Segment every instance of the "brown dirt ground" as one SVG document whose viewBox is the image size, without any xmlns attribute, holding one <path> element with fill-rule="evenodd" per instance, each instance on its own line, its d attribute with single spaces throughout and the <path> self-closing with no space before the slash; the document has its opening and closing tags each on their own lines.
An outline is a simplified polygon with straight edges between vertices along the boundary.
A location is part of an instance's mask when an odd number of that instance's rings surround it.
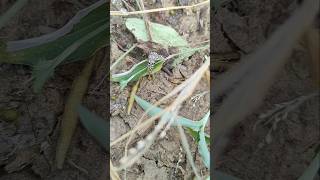
<svg viewBox="0 0 320 180">
<path fill-rule="evenodd" d="M 32 92 L 30 84 L 23 85 L 31 76 L 31 70 L 25 66 L 0 64 L 0 108 L 12 108 L 18 111 L 20 116 L 15 124 L 0 120 L 0 180 L 14 179 L 99 179 L 105 165 L 104 159 L 106 154 L 81 126 L 78 127 L 68 159 L 86 170 L 88 174 L 67 163 L 64 169 L 60 171 L 54 169 L 53 163 L 59 123 L 62 115 L 65 98 L 69 91 L 73 79 L 81 70 L 83 63 L 76 63 L 64 66 L 58 69 L 54 77 L 46 85 L 42 93 L 38 95 Z M 252 127 L 260 114 L 272 108 L 277 104 L 288 101 L 312 91 L 310 75 L 308 65 L 305 60 L 307 58 L 306 49 L 298 45 L 288 63 L 270 91 L 259 111 L 250 116 L 237 127 L 232 135 L 232 140 L 224 152 L 222 160 L 218 165 L 218 169 L 238 177 L 244 180 L 261 179 L 297 179 L 310 161 L 316 146 L 319 141 L 319 99 L 314 99 L 304 104 L 296 111 L 289 114 L 287 120 L 280 122 L 277 129 L 272 134 L 272 141 L 269 145 L 264 142 L 266 134 L 270 127 L 259 126 L 256 132 L 252 131 Z M 212 21 L 211 37 L 214 45 L 214 53 L 240 52 L 244 54 L 251 52 L 267 39 L 274 30 L 285 20 L 296 7 L 294 0 L 244 0 L 240 2 L 236 1 L 219 10 Z M 50 32 L 66 23 L 78 10 L 90 4 L 95 1 L 73 0 L 49 0 L 45 1 L 33 0 L 6 28 L 0 31 L 0 37 L 12 40 L 33 37 Z M 179 135 L 175 128 L 171 128 L 166 138 L 158 140 L 136 165 L 128 170 L 128 179 L 183 179 L 191 176 L 191 169 L 184 155 L 179 165 L 183 168 L 175 172 L 176 163 L 179 159 L 180 148 Z M 203 32 L 197 32 L 190 24 L 198 22 L 192 13 L 179 11 L 170 17 L 166 14 L 159 18 L 151 16 L 152 21 L 169 25 L 185 36 L 190 44 L 207 40 L 208 35 Z M 155 81 L 144 79 L 141 83 L 137 94 L 150 102 L 154 102 L 177 86 L 169 80 L 182 78 L 180 72 L 175 70 L 172 77 L 161 71 L 155 75 Z M 101 86 L 98 92 L 93 90 L 101 80 L 105 72 L 103 62 L 94 75 L 85 102 L 88 106 L 103 117 L 107 117 L 109 112 L 105 108 L 108 91 L 106 82 Z M 126 132 L 134 126 L 143 111 L 136 104 L 130 116 L 126 115 L 125 109 L 121 109 L 110 121 L 111 127 L 111 141 Z M 193 107 L 190 100 L 182 108 L 181 115 L 191 119 L 199 119 L 209 108 L 209 96 L 207 93 L 200 101 L 200 106 Z M 119 92 L 119 85 L 111 83 L 112 96 L 116 96 L 116 102 L 111 102 L 111 106 L 116 103 L 125 108 L 131 87 L 126 88 L 123 92 Z M 183 73 L 190 74 L 200 66 L 202 54 L 197 54 L 179 67 Z M 120 25 L 119 35 L 114 39 L 122 46 L 121 41 L 125 42 L 130 47 L 134 41 L 123 29 L 123 18 L 114 19 L 115 23 Z M 120 144 L 111 151 L 112 159 L 115 163 L 122 157 L 124 144 Z M 116 44 L 112 42 L 112 62 L 122 53 Z M 14 1 L 3 0 L 0 4 L 0 13 L 3 13 Z M 198 166 L 205 172 L 204 168 L 196 152 L 195 144 L 190 143 Z M 208 90 L 208 86 L 204 80 L 195 93 L 202 92 Z M 133 53 L 131 59 L 134 63 L 141 60 Z M 132 64 L 126 63 L 118 69 L 128 69 Z M 130 57 L 125 60 L 130 62 Z"/>
<path fill-rule="evenodd" d="M 193 177 L 191 166 L 187 161 L 185 153 L 183 153 L 178 131 L 174 127 L 170 129 L 165 138 L 156 140 L 148 152 L 134 165 L 127 171 L 127 179 L 155 179 L 159 180 L 174 179 L 189 179 Z M 174 89 L 181 81 L 186 79 L 202 65 L 204 55 L 208 55 L 208 52 L 197 53 L 172 70 L 172 76 L 163 71 L 156 73 L 153 80 L 148 80 L 148 78 L 143 78 L 140 83 L 137 95 L 142 98 L 152 103 L 154 103 Z M 207 8 L 202 8 L 198 20 L 195 12 L 185 11 L 180 10 L 175 12 L 159 13 L 150 14 L 149 17 L 151 21 L 169 26 L 173 28 L 178 32 L 192 45 L 209 40 L 209 14 L 205 13 Z M 126 110 L 128 100 L 133 84 L 131 84 L 121 92 L 118 83 L 111 83 L 111 112 L 113 115 L 110 120 L 111 136 L 111 142 L 115 139 L 135 127 L 139 119 L 142 115 L 143 111 L 138 105 L 134 104 L 131 115 L 127 115 Z M 115 40 L 111 42 L 111 64 L 124 52 L 122 48 L 128 49 L 136 42 L 130 33 L 124 26 L 125 18 L 119 17 L 111 17 L 111 38 Z M 196 104 L 189 99 L 183 106 L 179 114 L 189 119 L 198 120 L 209 110 L 209 93 L 206 93 Z M 137 48 L 132 52 L 114 72 L 121 72 L 127 70 L 134 64 L 144 59 L 148 56 L 141 49 Z M 192 138 L 188 136 L 189 143 L 191 147 L 191 151 L 195 159 L 196 164 L 203 176 L 208 174 L 198 154 L 196 144 Z M 124 154 L 125 141 L 111 148 L 111 159 L 114 163 L 114 165 L 118 165 L 120 159 Z M 209 86 L 206 80 L 203 78 L 192 96 L 209 90 Z M 139 137 L 135 138 L 134 143 L 141 139 L 153 129 L 152 126 L 148 130 L 139 133 Z M 155 5 L 148 1 L 145 2 L 146 9 L 160 7 L 159 3 Z M 166 1 L 167 6 L 174 5 L 180 5 L 174 1 Z M 204 26 L 199 29 L 199 21 L 203 21 Z M 179 162 L 180 167 L 177 167 L 178 160 Z M 119 174 L 123 177 L 123 171 Z M 135 148 L 135 143 L 131 146 Z M 189 1 L 190 5 L 193 2 Z M 142 16 L 135 16 L 140 18 Z"/>
<path fill-rule="evenodd" d="M 278 76 L 266 97 L 262 106 L 234 129 L 230 141 L 217 165 L 217 169 L 225 172 L 245 180 L 261 179 L 265 180 L 278 179 L 294 180 L 298 178 L 311 161 L 316 148 L 320 141 L 319 130 L 320 126 L 319 119 L 319 98 L 313 98 L 302 105 L 296 110 L 289 114 L 286 120 L 280 121 L 277 128 L 272 134 L 272 142 L 266 143 L 266 135 L 271 127 L 259 125 L 255 132 L 253 127 L 260 114 L 264 113 L 273 108 L 278 104 L 292 100 L 297 97 L 310 93 L 315 90 L 312 85 L 307 50 L 299 43 L 296 47 L 286 66 Z M 220 53 L 239 52 L 244 55 L 256 50 L 270 35 L 273 32 L 288 18 L 293 10 L 297 8 L 296 1 L 292 0 L 272 0 L 268 1 L 256 0 L 245 0 L 241 1 L 232 1 L 218 10 L 213 19 L 213 29 L 211 29 L 213 45 L 213 53 Z M 221 73 L 215 73 L 217 77 Z"/>
<path fill-rule="evenodd" d="M 54 162 L 56 144 L 58 136 L 60 123 L 66 98 L 69 92 L 73 80 L 80 72 L 83 66 L 83 62 L 79 62 L 66 65 L 58 68 L 53 78 L 48 81 L 41 94 L 34 94 L 32 91 L 31 83 L 26 83 L 31 76 L 31 69 L 26 66 L 2 64 L 0 66 L 0 108 L 10 108 L 16 110 L 19 114 L 19 118 L 14 122 L 7 122 L 0 118 L 0 180 L 9 180 L 24 179 L 28 180 L 45 179 L 52 180 L 56 179 L 71 180 L 99 179 L 106 165 L 106 153 L 87 132 L 82 126 L 78 126 L 63 170 L 56 170 Z M 97 1 L 95 0 L 48 0 L 44 1 L 40 0 L 32 0 L 19 13 L 8 25 L 8 26 L 0 31 L 0 37 L 9 40 L 24 39 L 37 36 L 51 32 L 63 26 L 78 11 Z M 98 91 L 92 91 L 96 87 L 106 72 L 105 65 L 105 61 L 102 60 L 99 67 L 97 67 L 89 87 L 89 92 L 85 100 L 85 104 L 91 109 L 93 109 L 102 116 L 106 117 L 108 112 L 106 99 L 108 90 L 105 82 Z M 4 0 L 0 2 L 0 14 L 4 13 L 15 1 Z"/>
</svg>

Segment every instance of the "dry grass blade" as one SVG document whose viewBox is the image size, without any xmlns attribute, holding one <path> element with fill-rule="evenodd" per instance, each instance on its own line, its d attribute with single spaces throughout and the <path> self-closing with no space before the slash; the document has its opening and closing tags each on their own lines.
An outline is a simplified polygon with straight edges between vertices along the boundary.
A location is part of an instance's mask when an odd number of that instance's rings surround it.
<svg viewBox="0 0 320 180">
<path fill-rule="evenodd" d="M 212 88 L 211 93 L 220 94 L 225 90 L 236 83 L 239 83 L 236 89 L 230 94 L 214 117 L 213 131 L 215 134 L 215 143 L 218 143 L 216 138 L 220 138 L 234 126 L 259 105 L 271 84 L 275 76 L 285 63 L 296 42 L 304 32 L 312 23 L 318 11 L 319 1 L 310 0 L 306 0 L 301 8 L 294 13 L 273 35 L 265 44 L 265 45 L 248 59 L 244 61 L 241 65 L 235 67 L 233 71 L 232 71 L 223 78 L 216 82 L 216 85 Z M 215 149 L 217 150 L 217 145 L 214 145 Z M 216 153 L 215 151 L 215 156 L 220 156 Z"/>
<path fill-rule="evenodd" d="M 181 9 L 188 9 L 197 7 L 206 5 L 210 3 L 210 2 L 211 1 L 207 0 L 206 1 L 196 4 L 188 6 L 178 6 L 162 8 L 153 9 L 138 11 L 128 12 L 114 11 L 110 11 L 110 15 L 113 16 L 124 16 L 140 14 L 152 13 L 156 12 L 167 11 Z"/>
<path fill-rule="evenodd" d="M 189 162 L 191 165 L 192 169 L 195 174 L 197 178 L 198 179 L 200 180 L 201 179 L 195 164 L 191 153 L 189 144 L 187 138 L 181 125 L 179 123 L 178 127 L 178 131 L 180 135 L 181 141 L 181 143 L 183 147 L 186 152 L 187 158 Z"/>
<path fill-rule="evenodd" d="M 121 180 L 117 172 L 116 172 L 114 167 L 111 161 L 110 162 L 110 175 L 112 180 Z"/>
<path fill-rule="evenodd" d="M 210 70 L 208 69 L 205 74 L 205 77 L 209 85 L 210 88 Z"/>
<path fill-rule="evenodd" d="M 119 57 L 110 67 L 110 72 L 116 68 L 128 54 L 138 45 L 136 44 L 134 44 L 131 48 Z"/>
<path fill-rule="evenodd" d="M 143 18 L 145 22 L 146 29 L 147 29 L 148 40 L 151 42 L 152 42 L 152 38 L 150 26 L 150 22 L 148 17 L 147 14 L 142 14 Z M 145 9 L 143 0 L 138 0 L 136 1 L 139 6 L 139 10 L 141 11 L 145 11 Z"/>
<path fill-rule="evenodd" d="M 140 80 L 138 80 L 134 86 L 132 88 L 130 96 L 128 103 L 127 114 L 130 115 L 131 111 L 134 101 L 134 97 L 138 89 L 139 84 Z"/>
<path fill-rule="evenodd" d="M 94 65 L 95 61 L 97 57 L 95 56 L 89 61 L 88 61 L 86 65 L 80 75 L 80 76 L 75 79 L 69 96 L 66 103 L 62 121 L 61 130 L 57 148 L 56 153 L 56 160 L 57 166 L 60 170 L 63 166 L 68 149 L 73 135 L 78 121 L 77 118 L 78 118 L 78 114 L 76 110 L 76 107 L 81 103 L 82 99 L 86 92 L 88 84 L 89 79 L 91 75 Z"/>
</svg>

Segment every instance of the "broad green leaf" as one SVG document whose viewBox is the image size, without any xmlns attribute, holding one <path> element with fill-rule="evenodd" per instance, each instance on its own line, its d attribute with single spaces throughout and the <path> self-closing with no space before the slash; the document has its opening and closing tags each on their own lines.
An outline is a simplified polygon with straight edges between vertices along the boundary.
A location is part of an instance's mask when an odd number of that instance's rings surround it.
<svg viewBox="0 0 320 180">
<path fill-rule="evenodd" d="M 46 41 L 41 44 L 27 48 L 18 47 L 19 50 L 14 50 L 15 48 L 9 46 L 13 46 L 20 43 L 10 42 L 6 44 L 2 42 L 0 48 L 0 62 L 19 64 L 32 65 L 36 64 L 40 61 L 46 60 L 51 60 L 55 58 L 63 52 L 67 48 L 75 42 L 88 34 L 93 31 L 99 28 L 108 24 L 108 20 L 106 14 L 105 15 L 107 3 L 106 2 L 102 3 L 100 2 L 99 6 L 98 6 L 84 17 L 82 17 L 80 21 L 72 26 L 72 30 L 67 34 L 54 40 L 48 42 Z M 67 58 L 67 62 L 77 61 L 85 59 L 89 57 L 98 49 L 104 46 L 108 43 L 109 39 L 107 36 L 108 25 L 104 30 L 93 37 L 88 41 L 80 46 Z M 36 44 L 39 42 L 32 42 Z M 40 37 L 39 41 L 42 41 Z"/>
<path fill-rule="evenodd" d="M 123 73 L 115 74 L 114 73 L 111 77 L 111 81 L 120 83 L 121 90 L 122 90 L 126 87 L 129 82 L 132 82 L 137 80 L 144 76 L 148 75 L 148 61 L 146 60 L 144 60 L 139 63 L 135 65 L 129 70 Z M 161 59 L 157 60 L 153 67 L 152 71 L 149 73 L 153 74 L 161 70 L 162 66 L 164 62 L 164 59 Z"/>
<path fill-rule="evenodd" d="M 179 53 L 180 55 L 174 60 L 172 65 L 175 66 L 191 56 L 197 51 L 201 49 L 203 49 L 203 47 L 197 48 L 191 48 L 186 40 L 183 38 L 172 28 L 171 27 L 156 23 L 150 23 L 150 33 L 152 37 L 152 42 L 160 44 L 165 48 L 170 47 L 176 47 L 179 49 Z M 125 23 L 127 28 L 131 31 L 138 41 L 148 42 L 148 35 L 145 24 L 144 20 L 136 18 L 128 18 Z"/>
<path fill-rule="evenodd" d="M 163 45 L 165 47 L 175 47 L 188 46 L 188 45 L 187 41 L 180 36 L 173 28 L 160 24 L 151 22 L 150 25 L 150 33 L 152 37 L 152 41 L 159 44 Z M 148 36 L 144 20 L 136 18 L 128 18 L 125 23 L 127 28 L 133 33 L 137 40 L 143 41 L 146 42 L 148 41 Z"/>
<path fill-rule="evenodd" d="M 80 115 L 80 120 L 83 125 L 87 130 L 103 147 L 107 148 L 107 144 L 108 132 L 107 128 L 108 126 L 107 122 L 95 114 L 91 113 L 88 109 L 80 105 L 78 107 L 79 117 Z"/>
<path fill-rule="evenodd" d="M 39 92 L 47 79 L 49 79 L 54 73 L 55 68 L 60 64 L 71 54 L 75 51 L 83 44 L 85 43 L 96 35 L 102 32 L 106 29 L 107 25 L 102 25 L 102 26 L 91 32 L 87 34 L 72 44 L 53 60 L 47 61 L 38 61 L 38 63 L 34 65 L 33 76 L 35 79 L 34 84 L 34 88 L 35 92 Z"/>
<path fill-rule="evenodd" d="M 308 168 L 305 170 L 303 174 L 298 180 L 312 180 L 316 174 L 320 169 L 320 152 L 318 152 L 315 157 L 312 161 Z"/>
</svg>

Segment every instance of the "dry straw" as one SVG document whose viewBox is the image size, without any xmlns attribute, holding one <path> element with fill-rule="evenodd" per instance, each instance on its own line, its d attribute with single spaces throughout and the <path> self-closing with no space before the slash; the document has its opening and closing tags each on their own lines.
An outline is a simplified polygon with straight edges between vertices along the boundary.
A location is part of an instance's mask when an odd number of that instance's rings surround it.
<svg viewBox="0 0 320 180">
<path fill-rule="evenodd" d="M 144 14 L 157 12 L 166 11 L 182 9 L 189 9 L 198 7 L 206 5 L 210 3 L 210 1 L 208 0 L 197 4 L 196 4 L 188 6 L 178 6 L 168 7 L 153 9 L 137 11 L 128 12 L 116 11 L 110 11 L 110 15 L 113 16 L 124 16 L 140 14 Z"/>
</svg>

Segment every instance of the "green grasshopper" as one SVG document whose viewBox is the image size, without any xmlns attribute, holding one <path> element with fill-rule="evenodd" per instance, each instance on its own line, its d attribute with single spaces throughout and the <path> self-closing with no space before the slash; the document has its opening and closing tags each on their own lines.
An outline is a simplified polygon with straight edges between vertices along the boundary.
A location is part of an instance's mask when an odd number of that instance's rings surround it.
<svg viewBox="0 0 320 180">
<path fill-rule="evenodd" d="M 154 77 L 152 73 L 152 72 L 154 68 L 154 66 L 157 60 L 161 59 L 165 59 L 162 56 L 155 52 L 150 52 L 148 56 L 148 62 L 147 66 L 148 72 L 148 78 L 150 81 L 150 76 L 153 80 L 154 78 Z"/>
</svg>

